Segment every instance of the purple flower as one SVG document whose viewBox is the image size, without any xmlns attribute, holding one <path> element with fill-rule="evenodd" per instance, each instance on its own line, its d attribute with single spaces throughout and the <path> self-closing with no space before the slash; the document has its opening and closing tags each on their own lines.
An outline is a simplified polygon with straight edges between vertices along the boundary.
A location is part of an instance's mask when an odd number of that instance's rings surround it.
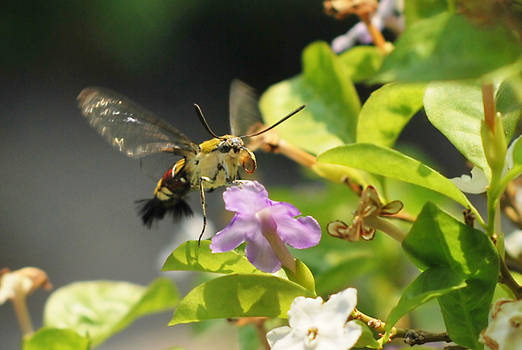
<svg viewBox="0 0 522 350">
<path fill-rule="evenodd" d="M 391 29 L 397 33 L 401 33 L 404 29 L 405 26 L 403 13 L 403 2 L 400 0 L 380 0 L 377 10 L 371 20 L 371 22 L 377 29 L 382 30 L 386 27 Z M 360 22 L 355 25 L 346 33 L 334 39 L 332 43 L 332 48 L 336 53 L 340 53 L 355 45 L 357 41 L 363 44 L 370 44 L 373 40 L 366 26 L 363 22 Z"/>
<path fill-rule="evenodd" d="M 236 212 L 229 225 L 215 235 L 212 239 L 210 247 L 213 253 L 224 252 L 234 249 L 244 242 L 247 242 L 246 255 L 250 262 L 259 269 L 266 272 L 274 272 L 281 268 L 281 249 L 286 250 L 286 247 L 281 243 L 286 243 L 295 248 L 300 249 L 308 248 L 318 244 L 321 237 L 321 229 L 317 221 L 310 216 L 294 218 L 302 213 L 290 203 L 271 201 L 266 190 L 259 182 L 249 181 L 238 186 L 230 187 L 222 194 L 227 210 Z"/>
</svg>

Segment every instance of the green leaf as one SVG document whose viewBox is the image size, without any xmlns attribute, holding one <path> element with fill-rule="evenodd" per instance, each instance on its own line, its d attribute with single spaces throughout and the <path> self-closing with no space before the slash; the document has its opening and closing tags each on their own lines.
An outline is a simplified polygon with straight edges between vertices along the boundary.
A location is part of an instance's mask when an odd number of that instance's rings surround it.
<svg viewBox="0 0 522 350">
<path fill-rule="evenodd" d="M 260 100 L 260 106 L 264 120 L 267 125 L 275 123 L 282 117 L 301 105 L 306 104 L 306 108 L 297 115 L 279 126 L 277 130 L 281 137 L 287 141 L 299 147 L 312 153 L 317 154 L 329 148 L 354 141 L 358 115 L 360 108 L 360 103 L 355 89 L 338 57 L 332 52 L 327 43 L 317 42 L 308 46 L 303 53 L 303 73 L 298 76 L 278 83 L 270 87 L 262 96 Z"/>
<path fill-rule="evenodd" d="M 44 325 L 49 327 L 70 328 L 81 334 L 88 335 L 92 342 L 93 346 L 99 344 L 112 335 L 128 326 L 132 322 L 141 316 L 174 308 L 179 298 L 178 291 L 169 279 L 159 278 L 146 287 L 125 282 L 101 281 L 79 282 L 57 289 L 49 298 L 44 309 Z"/>
<path fill-rule="evenodd" d="M 522 93 L 521 80 L 514 76 L 513 78 L 503 81 L 497 91 L 495 96 L 496 110 L 502 114 L 502 119 L 506 137 L 508 141 L 516 134 L 516 130 L 522 113 Z"/>
<path fill-rule="evenodd" d="M 289 280 L 294 282 L 315 293 L 315 282 L 313 274 L 310 270 L 300 259 L 296 259 L 296 274 L 293 273 L 289 270 L 283 267 Z"/>
<path fill-rule="evenodd" d="M 391 312 L 386 322 L 386 331 L 388 332 L 402 316 L 428 301 L 434 298 L 462 288 L 467 287 L 463 276 L 459 274 L 454 274 L 450 268 L 446 267 L 430 267 L 419 275 L 406 289 L 403 293 L 398 303 Z"/>
<path fill-rule="evenodd" d="M 90 349 L 89 343 L 89 339 L 80 335 L 73 330 L 69 329 L 47 328 L 42 328 L 30 336 L 23 339 L 23 343 L 22 350 L 29 350 L 86 350 Z"/>
<path fill-rule="evenodd" d="M 448 179 L 436 171 L 414 159 L 403 154 L 395 150 L 372 144 L 358 143 L 334 148 L 318 156 L 318 162 L 323 163 L 329 163 L 342 165 L 360 169 L 376 174 L 414 184 L 430 189 L 443 194 L 451 198 L 465 206 L 471 206 L 471 204 L 463 193 Z"/>
<path fill-rule="evenodd" d="M 162 271 L 179 271 L 188 270 L 228 274 L 237 273 L 253 273 L 266 274 L 257 269 L 250 263 L 246 257 L 233 250 L 228 252 L 220 253 L 212 253 L 210 249 L 210 241 L 207 240 L 201 241 L 201 245 L 198 248 L 198 241 L 194 240 L 184 242 L 168 257 L 163 266 Z"/>
<path fill-rule="evenodd" d="M 423 97 L 425 88 L 425 84 L 388 84 L 373 92 L 363 106 L 359 115 L 359 119 L 357 127 L 357 142 L 365 142 L 372 143 L 388 147 L 392 147 L 404 127 L 418 110 L 423 106 Z"/>
<path fill-rule="evenodd" d="M 239 275 L 229 275 L 213 279 L 196 287 L 185 296 L 180 302 L 169 325 L 174 325 L 182 323 L 197 322 L 204 320 L 220 318 L 259 316 L 285 318 L 292 302 L 297 296 L 314 296 L 313 292 L 291 281 L 270 275 L 243 274 Z"/>
<path fill-rule="evenodd" d="M 448 8 L 447 1 L 443 0 L 409 0 L 404 3 L 404 12 L 406 19 L 406 26 L 408 27 L 422 19 L 428 18 L 441 13 L 447 11 Z"/>
<path fill-rule="evenodd" d="M 480 128 L 481 122 L 484 118 L 481 87 L 478 82 L 463 81 L 459 82 L 437 82 L 428 84 L 424 97 L 424 107 L 429 120 L 468 160 L 485 171 L 489 178 L 490 171 L 483 150 Z M 503 116 L 503 124 L 505 128 L 507 140 L 511 139 L 520 114 L 520 105 L 509 83 L 502 83 L 496 94 L 496 108 Z"/>
<path fill-rule="evenodd" d="M 366 324 L 359 320 L 355 320 L 355 321 L 362 329 L 362 333 L 356 344 L 357 349 L 358 348 L 365 348 L 380 349 L 381 347 L 379 343 L 375 339 L 372 330 Z"/>
<path fill-rule="evenodd" d="M 513 63 L 521 56 L 521 45 L 511 32 L 499 24 L 479 27 L 471 23 L 468 19 L 461 15 L 446 13 L 442 13 L 426 19 L 420 20 L 405 30 L 396 43 L 395 49 L 384 61 L 380 71 L 375 79 L 381 82 L 401 81 L 406 82 L 426 82 L 436 80 L 451 80 L 477 78 L 489 72 Z"/>
<path fill-rule="evenodd" d="M 355 83 L 364 81 L 374 76 L 381 67 L 384 57 L 377 47 L 373 46 L 356 46 L 339 55 L 339 59 L 350 79 Z"/>
<path fill-rule="evenodd" d="M 493 295 L 499 272 L 499 262 L 496 250 L 492 242 L 484 233 L 458 221 L 429 202 L 418 217 L 402 245 L 413 261 L 422 270 L 437 268 L 448 268 L 454 276 L 448 278 L 457 280 L 461 278 L 466 281 L 467 286 L 438 297 L 446 328 L 452 340 L 459 344 L 475 349 L 482 349 L 483 345 L 478 342 L 480 331 L 487 326 L 489 308 Z"/>
</svg>

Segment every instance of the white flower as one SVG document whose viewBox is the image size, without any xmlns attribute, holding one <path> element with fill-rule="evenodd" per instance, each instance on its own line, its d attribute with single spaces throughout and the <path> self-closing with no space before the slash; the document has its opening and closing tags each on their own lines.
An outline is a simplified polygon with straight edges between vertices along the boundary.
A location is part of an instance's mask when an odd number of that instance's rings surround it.
<svg viewBox="0 0 522 350">
<path fill-rule="evenodd" d="M 0 272 L 0 305 L 4 303 L 8 300 L 13 300 L 16 298 L 24 298 L 35 291 L 36 289 L 41 287 L 47 290 L 51 290 L 52 286 L 48 279 L 47 274 L 41 269 L 33 267 L 26 267 L 12 272 L 7 268 L 2 269 Z"/>
<path fill-rule="evenodd" d="M 522 300 L 512 301 L 504 300 L 500 300 L 491 308 L 488 327 L 481 333 L 480 341 L 487 345 L 486 347 L 493 350 L 509 350 L 522 349 Z"/>
<path fill-rule="evenodd" d="M 484 172 L 479 168 L 475 166 L 471 171 L 471 176 L 464 174 L 462 176 L 450 179 L 461 191 L 472 194 L 477 194 L 485 192 L 489 183 L 489 181 Z"/>
<path fill-rule="evenodd" d="M 489 184 L 489 180 L 483 170 L 476 166 L 474 166 L 471 171 L 471 176 L 465 174 L 459 177 L 454 178 L 450 179 L 460 190 L 467 193 L 476 194 L 482 193 L 486 191 Z M 513 158 L 514 146 L 517 142 L 517 141 L 521 140 L 522 136 L 520 136 L 513 141 L 506 151 L 506 155 L 504 167 L 502 174 L 503 177 L 513 166 L 514 164 Z"/>
<path fill-rule="evenodd" d="M 375 13 L 371 20 L 372 24 L 378 29 L 381 30 L 385 27 L 389 28 L 398 33 L 402 32 L 404 29 L 404 16 L 402 16 L 403 2 L 402 0 L 381 0 Z M 342 52 L 353 46 L 358 42 L 364 44 L 368 44 L 372 42 L 372 38 L 366 26 L 363 22 L 360 22 L 355 25 L 346 33 L 336 38 L 332 42 L 332 50 L 338 53 Z"/>
<path fill-rule="evenodd" d="M 357 342 L 362 334 L 362 327 L 354 321 L 347 321 L 357 303 L 357 289 L 349 288 L 343 291 L 333 295 L 325 303 L 321 297 L 314 298 L 297 297 L 292 303 L 288 314 L 289 326 L 276 328 L 267 333 L 267 338 L 272 350 L 324 350 L 339 349 L 346 350 L 352 348 Z"/>
<path fill-rule="evenodd" d="M 0 304 L 4 304 L 7 300 L 11 300 L 20 295 L 26 296 L 31 290 L 33 286 L 33 282 L 31 278 L 22 274 L 15 272 L 7 272 L 1 276 L 0 281 Z"/>
</svg>

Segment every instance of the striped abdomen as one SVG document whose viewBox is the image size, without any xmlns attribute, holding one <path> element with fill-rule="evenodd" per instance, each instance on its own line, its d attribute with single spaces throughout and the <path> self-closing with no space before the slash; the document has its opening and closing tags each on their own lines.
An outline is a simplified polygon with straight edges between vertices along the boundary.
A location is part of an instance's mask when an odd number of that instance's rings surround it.
<svg viewBox="0 0 522 350">
<path fill-rule="evenodd" d="M 153 222 L 163 218 L 166 214 L 170 214 L 176 219 L 185 215 L 192 215 L 192 211 L 190 207 L 183 198 L 190 190 L 190 182 L 188 181 L 184 170 L 185 166 L 185 159 L 184 158 L 176 162 L 174 166 L 167 171 L 158 182 L 152 199 L 138 201 L 141 205 L 139 212 L 144 225 L 150 228 Z"/>
</svg>

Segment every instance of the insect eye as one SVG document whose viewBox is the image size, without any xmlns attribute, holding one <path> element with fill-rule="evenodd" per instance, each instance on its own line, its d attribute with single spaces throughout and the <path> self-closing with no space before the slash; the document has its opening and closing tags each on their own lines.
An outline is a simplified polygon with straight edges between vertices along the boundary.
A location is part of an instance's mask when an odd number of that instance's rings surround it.
<svg viewBox="0 0 522 350">
<path fill-rule="evenodd" d="M 249 174 L 255 172 L 257 165 L 255 155 L 250 151 L 246 149 L 245 148 L 242 152 L 240 157 L 241 165 L 244 171 Z"/>
<path fill-rule="evenodd" d="M 227 153 L 229 152 L 231 148 L 227 143 L 223 142 L 218 145 L 218 150 L 223 153 Z"/>
</svg>

